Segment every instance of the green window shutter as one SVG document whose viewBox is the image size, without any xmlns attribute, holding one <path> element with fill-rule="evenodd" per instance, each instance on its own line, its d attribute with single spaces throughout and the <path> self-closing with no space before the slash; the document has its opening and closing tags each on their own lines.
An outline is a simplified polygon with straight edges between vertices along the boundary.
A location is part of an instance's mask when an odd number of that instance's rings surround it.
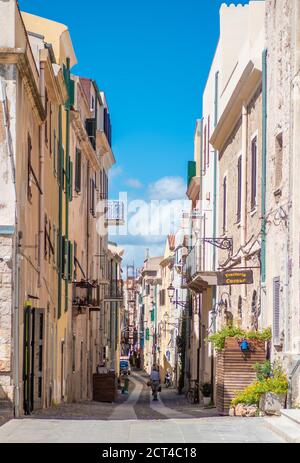
<svg viewBox="0 0 300 463">
<path fill-rule="evenodd" d="M 73 278 L 72 279 L 73 273 L 73 244 L 70 240 L 68 243 L 68 279 L 69 283 L 71 283 Z"/>
<path fill-rule="evenodd" d="M 78 149 L 76 149 L 76 153 L 75 172 L 75 190 L 78 194 L 81 190 L 81 151 Z"/>
<path fill-rule="evenodd" d="M 61 148 L 60 157 L 59 175 L 60 185 L 63 190 L 65 185 L 64 178 L 64 156 L 64 151 L 63 147 Z"/>
<path fill-rule="evenodd" d="M 188 176 L 187 183 L 189 187 L 190 181 L 191 183 L 192 178 L 196 176 L 196 162 L 194 161 L 189 161 L 188 164 Z"/>
<path fill-rule="evenodd" d="M 62 236 L 61 239 L 61 257 L 60 264 L 61 268 L 62 278 L 65 279 L 66 275 L 65 269 L 66 271 L 66 241 L 65 236 Z"/>
<path fill-rule="evenodd" d="M 70 161 L 69 170 L 69 200 L 72 201 L 73 197 L 73 163 L 74 162 Z"/>
<path fill-rule="evenodd" d="M 155 310 L 154 309 L 150 311 L 151 315 L 151 322 L 154 322 L 155 320 Z"/>
<path fill-rule="evenodd" d="M 70 107 L 72 107 L 74 106 L 75 98 L 75 83 L 71 78 L 69 81 L 69 89 L 68 87 L 69 95 L 69 103 Z"/>
<path fill-rule="evenodd" d="M 146 330 L 146 341 L 149 341 L 150 339 L 150 331 L 148 327 Z"/>
</svg>

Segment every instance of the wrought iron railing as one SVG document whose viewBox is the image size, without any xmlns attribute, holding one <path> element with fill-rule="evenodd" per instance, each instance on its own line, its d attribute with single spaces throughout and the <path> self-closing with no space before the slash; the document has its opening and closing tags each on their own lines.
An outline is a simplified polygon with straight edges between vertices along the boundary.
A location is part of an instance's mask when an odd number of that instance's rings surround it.
<svg viewBox="0 0 300 463">
<path fill-rule="evenodd" d="M 105 300 L 113 299 L 123 300 L 123 280 L 112 279 L 106 287 L 105 296 Z"/>
<path fill-rule="evenodd" d="M 124 204 L 122 201 L 108 200 L 106 206 L 106 218 L 109 224 L 114 224 L 123 223 L 124 221 Z"/>
<path fill-rule="evenodd" d="M 187 281 L 189 281 L 195 276 L 202 271 L 203 271 L 203 245 L 199 242 L 193 247 L 187 256 L 185 265 L 186 271 L 185 273 Z"/>
</svg>

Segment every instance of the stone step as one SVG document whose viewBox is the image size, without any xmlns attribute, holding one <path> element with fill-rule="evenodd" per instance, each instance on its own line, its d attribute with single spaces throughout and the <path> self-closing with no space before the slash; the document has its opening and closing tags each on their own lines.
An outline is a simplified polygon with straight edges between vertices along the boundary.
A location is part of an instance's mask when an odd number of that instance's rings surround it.
<svg viewBox="0 0 300 463">
<path fill-rule="evenodd" d="M 300 426 L 300 409 L 285 409 L 281 410 L 281 415 L 291 420 Z"/>
<path fill-rule="evenodd" d="M 300 425 L 293 420 L 283 415 L 279 417 L 264 417 L 264 421 L 269 428 L 279 436 L 289 443 L 300 443 Z"/>
</svg>

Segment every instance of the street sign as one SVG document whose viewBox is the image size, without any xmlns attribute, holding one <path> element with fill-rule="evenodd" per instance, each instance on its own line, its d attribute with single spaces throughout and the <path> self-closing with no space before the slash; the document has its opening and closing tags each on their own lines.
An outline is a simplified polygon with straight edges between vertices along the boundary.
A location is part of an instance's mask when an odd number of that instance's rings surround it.
<svg viewBox="0 0 300 463">
<path fill-rule="evenodd" d="M 253 284 L 253 271 L 251 270 L 229 270 L 231 271 L 218 272 L 217 277 L 217 284 L 220 286 L 236 285 L 240 285 L 244 284 L 246 285 Z"/>
</svg>

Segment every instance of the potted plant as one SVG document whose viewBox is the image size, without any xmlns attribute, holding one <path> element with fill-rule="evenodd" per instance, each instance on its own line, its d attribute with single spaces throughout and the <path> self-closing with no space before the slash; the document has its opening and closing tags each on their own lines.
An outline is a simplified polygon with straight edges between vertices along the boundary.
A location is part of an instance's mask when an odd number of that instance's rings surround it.
<svg viewBox="0 0 300 463">
<path fill-rule="evenodd" d="M 202 391 L 203 399 L 204 406 L 206 406 L 210 405 L 211 402 L 211 398 L 212 388 L 210 383 L 203 383 L 200 387 L 201 393 Z"/>
</svg>

